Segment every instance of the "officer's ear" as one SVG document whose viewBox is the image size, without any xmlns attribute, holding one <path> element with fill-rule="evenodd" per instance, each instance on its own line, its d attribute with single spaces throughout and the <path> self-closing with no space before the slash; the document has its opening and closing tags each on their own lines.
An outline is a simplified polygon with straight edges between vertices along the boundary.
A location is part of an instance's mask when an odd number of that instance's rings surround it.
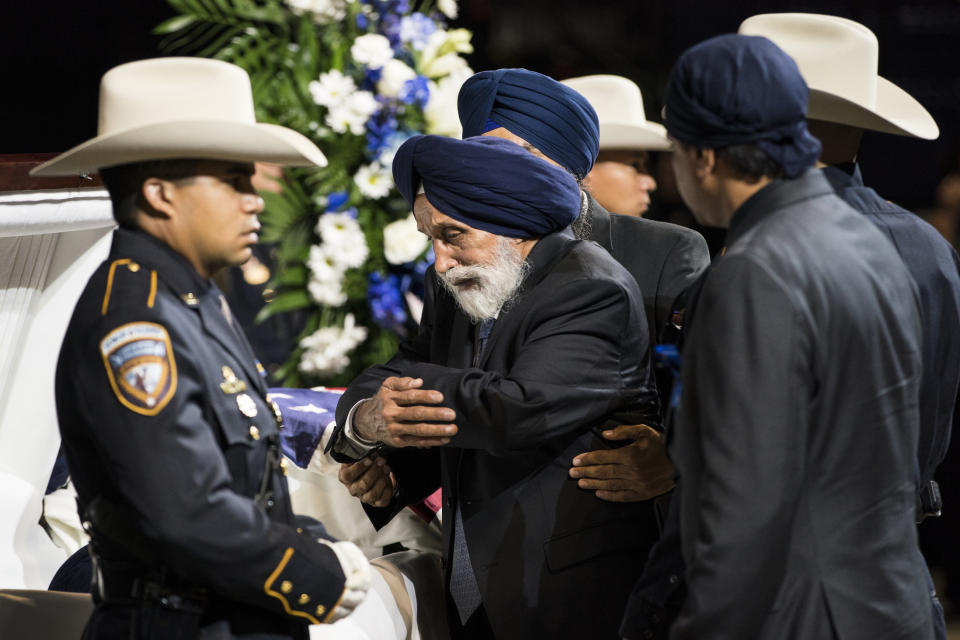
<svg viewBox="0 0 960 640">
<path fill-rule="evenodd" d="M 151 217 L 172 218 L 175 212 L 174 205 L 176 185 L 171 181 L 149 176 L 143 181 L 138 198 L 141 211 Z"/>
</svg>

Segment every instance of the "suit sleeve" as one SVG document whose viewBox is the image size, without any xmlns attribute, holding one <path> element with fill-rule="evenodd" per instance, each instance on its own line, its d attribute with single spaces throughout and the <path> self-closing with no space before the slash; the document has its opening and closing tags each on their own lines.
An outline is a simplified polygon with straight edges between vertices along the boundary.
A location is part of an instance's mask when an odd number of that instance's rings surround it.
<svg viewBox="0 0 960 640">
<path fill-rule="evenodd" d="M 681 234 L 668 252 L 664 261 L 664 267 L 659 285 L 659 292 L 656 303 L 657 308 L 655 318 L 656 326 L 651 328 L 651 335 L 659 335 L 670 318 L 674 303 L 679 296 L 690 287 L 710 264 L 709 250 L 705 240 L 700 234 L 690 230 L 683 230 L 687 232 Z"/>
<path fill-rule="evenodd" d="M 424 379 L 424 387 L 442 391 L 446 405 L 456 410 L 459 432 L 451 440 L 450 447 L 485 449 L 496 454 L 532 448 L 559 435 L 595 424 L 628 406 L 634 411 L 633 419 L 658 422 L 656 390 L 649 371 L 648 340 L 640 302 L 611 281 L 577 280 L 567 283 L 549 295 L 550 304 L 539 305 L 533 317 L 521 321 L 527 332 L 519 343 L 513 367 L 505 373 L 474 368 L 457 369 L 421 362 L 405 363 L 403 374 Z"/>
<path fill-rule="evenodd" d="M 316 539 L 318 530 L 308 526 L 302 530 L 271 520 L 264 509 L 251 498 L 233 491 L 230 472 L 219 441 L 220 428 L 209 421 L 208 404 L 199 369 L 204 363 L 195 362 L 186 342 L 180 339 L 174 327 L 165 327 L 171 341 L 170 371 L 175 389 L 165 405 L 151 416 L 122 405 L 112 388 L 95 338 L 75 347 L 75 370 L 68 373 L 72 410 L 82 410 L 86 424 L 97 425 L 90 435 L 118 496 L 106 496 L 131 510 L 138 521 L 135 529 L 144 533 L 148 544 L 157 549 L 164 563 L 184 577 L 215 589 L 221 595 L 313 623 L 324 621 L 340 599 L 344 586 L 344 575 L 331 549 Z M 146 314 L 125 318 L 135 324 L 141 320 L 159 326 L 163 321 Z M 99 324 L 104 335 L 118 325 L 110 317 Z M 100 531 L 109 538 L 112 531 Z M 235 442 L 234 447 L 250 446 Z"/>
<path fill-rule="evenodd" d="M 671 636 L 675 640 L 706 638 L 738 640 L 757 636 L 784 578 L 787 551 L 803 478 L 809 390 L 807 384 L 809 341 L 803 316 L 779 282 L 761 266 L 742 257 L 727 257 L 713 267 L 698 301 L 684 354 L 682 411 L 671 452 L 680 473 L 681 527 L 687 570 L 687 597 Z"/>
</svg>

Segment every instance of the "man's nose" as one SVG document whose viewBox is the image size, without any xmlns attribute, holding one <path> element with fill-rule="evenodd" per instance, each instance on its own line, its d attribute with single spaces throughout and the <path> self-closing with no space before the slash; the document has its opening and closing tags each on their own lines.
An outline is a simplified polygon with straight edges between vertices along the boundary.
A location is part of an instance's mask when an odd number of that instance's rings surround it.
<svg viewBox="0 0 960 640">
<path fill-rule="evenodd" d="M 458 266 L 458 262 L 448 247 L 444 243 L 435 241 L 433 243 L 435 255 L 435 270 L 441 275 L 451 268 Z"/>
<path fill-rule="evenodd" d="M 264 199 L 256 193 L 243 193 L 243 206 L 245 211 L 254 214 L 258 214 L 262 212 L 264 208 Z"/>
<path fill-rule="evenodd" d="M 655 191 L 657 188 L 657 184 L 655 180 L 651 175 L 643 173 L 638 174 L 638 179 L 640 186 L 644 191 L 651 192 Z"/>
</svg>

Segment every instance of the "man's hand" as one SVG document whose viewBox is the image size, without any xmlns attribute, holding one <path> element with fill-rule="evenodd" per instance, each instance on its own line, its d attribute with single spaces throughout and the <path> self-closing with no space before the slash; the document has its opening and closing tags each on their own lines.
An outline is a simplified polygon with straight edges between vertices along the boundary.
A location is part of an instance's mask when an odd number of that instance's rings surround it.
<svg viewBox="0 0 960 640">
<path fill-rule="evenodd" d="M 389 377 L 383 383 L 375 396 L 359 405 L 353 419 L 353 428 L 356 434 L 365 440 L 382 442 L 393 447 L 429 447 L 447 444 L 452 436 L 457 432 L 457 427 L 450 422 L 456 418 L 455 410 L 438 405 L 445 399 L 439 391 L 421 389 L 423 380 L 406 377 Z"/>
<path fill-rule="evenodd" d="M 622 425 L 602 433 L 607 440 L 633 440 L 628 444 L 619 448 L 598 450 L 577 455 L 569 472 L 570 476 L 578 479 L 579 488 L 594 490 L 598 498 L 614 502 L 634 502 L 647 500 L 667 492 L 674 487 L 674 467 L 667 457 L 662 434 L 647 425 Z"/>
<path fill-rule="evenodd" d="M 393 497 L 397 484 L 395 476 L 387 464 L 385 459 L 375 453 L 354 463 L 341 465 L 338 476 L 339 480 L 345 485 L 351 495 L 357 497 L 364 503 L 376 507 L 384 507 L 388 505 Z"/>
</svg>

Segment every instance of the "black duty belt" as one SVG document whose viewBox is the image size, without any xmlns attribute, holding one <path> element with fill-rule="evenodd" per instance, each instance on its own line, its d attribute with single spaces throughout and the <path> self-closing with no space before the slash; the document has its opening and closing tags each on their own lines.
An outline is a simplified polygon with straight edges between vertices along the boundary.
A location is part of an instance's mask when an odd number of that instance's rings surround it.
<svg viewBox="0 0 960 640">
<path fill-rule="evenodd" d="M 205 610 L 208 602 L 208 596 L 205 589 L 188 585 L 170 584 L 160 577 L 149 574 L 140 574 L 122 570 L 113 570 L 102 566 L 94 575 L 95 585 L 94 591 L 102 604 L 134 605 L 144 602 L 157 604 L 166 609 L 188 613 L 199 614 Z"/>
</svg>

